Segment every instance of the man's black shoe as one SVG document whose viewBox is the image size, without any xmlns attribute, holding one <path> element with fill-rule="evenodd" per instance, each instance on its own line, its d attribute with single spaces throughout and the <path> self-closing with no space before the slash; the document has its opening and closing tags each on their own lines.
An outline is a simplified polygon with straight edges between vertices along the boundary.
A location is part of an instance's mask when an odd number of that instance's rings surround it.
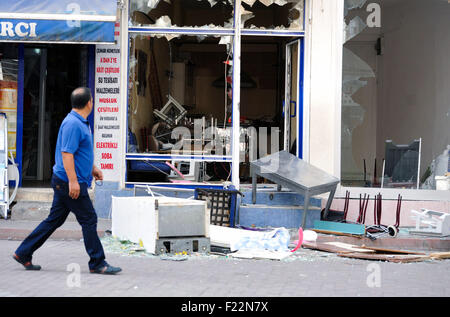
<svg viewBox="0 0 450 317">
<path fill-rule="evenodd" d="M 105 274 L 113 275 L 118 273 L 122 271 L 123 270 L 119 267 L 113 267 L 108 264 L 102 268 L 90 270 L 90 273 Z"/>
<path fill-rule="evenodd" d="M 32 261 L 25 261 L 20 258 L 20 257 L 15 254 L 12 256 L 15 261 L 16 259 L 16 261 L 24 266 L 26 270 L 40 270 L 41 268 L 41 266 L 39 265 L 34 265 L 30 262 Z"/>
</svg>

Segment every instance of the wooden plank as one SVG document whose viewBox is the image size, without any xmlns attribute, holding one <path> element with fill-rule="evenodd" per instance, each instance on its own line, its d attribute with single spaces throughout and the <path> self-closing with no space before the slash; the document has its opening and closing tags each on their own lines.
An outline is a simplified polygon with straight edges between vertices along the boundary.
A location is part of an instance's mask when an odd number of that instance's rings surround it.
<svg viewBox="0 0 450 317">
<path fill-rule="evenodd" d="M 409 251 L 401 250 L 389 249 L 374 247 L 370 247 L 363 245 L 359 248 L 376 251 L 377 253 L 392 254 L 401 254 L 420 255 L 426 255 L 426 253 L 420 252 Z"/>
<path fill-rule="evenodd" d="M 245 259 L 263 259 L 278 260 L 282 260 L 292 255 L 292 252 L 288 251 L 276 251 L 268 250 L 256 249 L 253 249 L 249 250 L 238 250 L 237 252 L 231 253 L 230 254 L 231 257 Z"/>
<path fill-rule="evenodd" d="M 325 242 L 324 244 L 330 245 L 350 251 L 355 252 L 371 253 L 375 253 L 375 251 L 374 250 L 370 250 L 365 248 L 361 248 L 355 245 L 350 244 L 346 243 L 338 242 Z"/>
<path fill-rule="evenodd" d="M 435 252 L 437 253 L 432 253 L 428 255 L 433 259 L 449 259 L 450 257 L 450 252 Z"/>
<path fill-rule="evenodd" d="M 383 254 L 373 253 L 371 254 L 356 252 L 354 253 L 339 253 L 338 256 L 350 258 L 370 260 L 386 261 L 391 262 L 398 263 L 402 263 L 417 262 L 426 260 L 431 258 L 428 256 L 415 255 Z"/>
<path fill-rule="evenodd" d="M 365 225 L 361 224 L 343 223 L 327 221 L 316 220 L 315 222 L 314 220 L 314 228 L 312 229 L 324 230 L 332 232 L 344 233 L 358 235 L 365 235 Z"/>
<path fill-rule="evenodd" d="M 351 253 L 355 252 L 355 250 L 351 248 L 357 248 L 357 246 L 348 244 L 341 244 L 341 245 L 334 243 L 323 243 L 311 242 L 303 241 L 302 246 L 304 248 L 310 249 L 327 252 L 334 253 Z M 373 252 L 375 251 L 367 250 Z"/>
<path fill-rule="evenodd" d="M 338 232 L 325 230 L 316 229 L 312 229 L 312 231 L 314 231 L 318 233 L 329 234 L 341 236 L 347 236 L 356 238 L 361 239 L 364 237 L 360 235 L 358 235 L 347 233 Z"/>
</svg>

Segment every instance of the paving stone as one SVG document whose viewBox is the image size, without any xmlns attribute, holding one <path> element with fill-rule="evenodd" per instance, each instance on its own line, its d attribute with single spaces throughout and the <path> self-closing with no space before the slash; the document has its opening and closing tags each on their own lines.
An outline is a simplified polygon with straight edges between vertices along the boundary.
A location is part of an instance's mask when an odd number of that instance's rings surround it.
<svg viewBox="0 0 450 317">
<path fill-rule="evenodd" d="M 122 267 L 123 272 L 115 276 L 106 276 L 90 274 L 87 267 L 88 257 L 81 241 L 48 241 L 35 254 L 33 261 L 43 266 L 42 270 L 38 272 L 26 271 L 10 257 L 21 241 L 0 240 L 0 281 L 0 296 L 27 297 L 41 296 L 46 297 L 63 296 L 67 297 L 106 296 L 117 296 L 132 297 L 139 296 L 162 297 L 253 297 L 344 296 L 367 296 L 371 297 L 384 296 L 404 296 L 408 297 L 427 296 L 448 296 L 450 284 L 450 260 L 402 264 L 341 258 L 335 257 L 329 258 L 316 256 L 318 252 L 303 250 L 303 258 L 313 254 L 313 258 L 307 261 L 301 259 L 288 261 L 256 260 L 239 260 L 221 257 L 190 255 L 188 260 L 180 262 L 164 261 L 156 256 L 142 256 L 107 252 L 107 261 L 113 265 Z M 379 267 L 381 287 L 370 287 L 367 283 L 369 265 Z M 67 271 L 70 264 L 80 266 L 79 287 L 71 283 L 74 271 Z"/>
</svg>

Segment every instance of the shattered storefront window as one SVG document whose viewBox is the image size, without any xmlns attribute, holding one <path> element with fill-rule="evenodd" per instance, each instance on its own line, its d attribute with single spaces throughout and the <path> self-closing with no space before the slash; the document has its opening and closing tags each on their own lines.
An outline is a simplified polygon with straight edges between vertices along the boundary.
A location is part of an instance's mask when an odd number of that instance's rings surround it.
<svg viewBox="0 0 450 317">
<path fill-rule="evenodd" d="M 18 74 L 19 68 L 18 49 L 17 45 L 5 44 L 0 44 L 0 112 L 6 114 L 7 120 L 7 139 L 8 151 L 15 159 L 16 155 L 16 143 L 17 121 L 17 109 L 18 91 L 18 81 L 19 83 Z"/>
<path fill-rule="evenodd" d="M 204 27 L 215 28 L 219 27 L 228 28 L 232 28 L 233 24 L 233 5 L 234 1 L 230 0 L 131 0 L 130 5 L 130 19 L 131 25 L 136 26 L 169 27 Z"/>
<path fill-rule="evenodd" d="M 304 0 L 242 0 L 241 15 L 241 20 L 244 28 L 253 29 L 289 29 L 302 30 L 303 28 L 304 14 Z"/>
<path fill-rule="evenodd" d="M 446 1 L 434 0 L 425 1 L 417 0 L 400 0 L 396 1 L 376 0 L 345 0 L 344 13 L 344 32 L 342 83 L 341 156 L 341 181 L 344 186 L 417 189 L 431 189 L 448 188 L 450 181 L 448 166 L 450 143 L 450 120 L 448 102 L 450 95 L 447 89 L 441 89 L 443 84 L 449 81 L 448 43 L 450 43 L 450 35 L 442 31 L 450 28 L 450 6 Z M 438 182 L 447 182 L 444 186 Z"/>
<path fill-rule="evenodd" d="M 131 154 L 173 157 L 174 161 L 181 156 L 212 157 L 222 157 L 231 155 L 231 116 L 232 56 L 231 45 L 232 37 L 208 36 L 195 36 L 159 34 L 153 36 L 133 35 L 130 39 L 128 122 L 128 145 L 127 152 Z M 226 179 L 230 176 L 229 164 L 222 162 L 216 166 L 212 164 L 207 166 L 212 171 L 204 170 L 209 176 Z M 161 171 L 165 168 L 163 160 L 161 168 L 158 162 L 129 161 L 128 177 L 133 178 L 133 170 L 138 170 L 137 164 L 151 164 L 143 167 L 147 170 L 153 166 Z M 193 171 L 193 165 L 197 172 L 203 163 L 191 161 L 187 169 Z M 181 170 L 184 162 L 174 162 L 174 165 L 180 163 L 176 170 Z M 165 179 L 171 171 L 158 173 Z M 206 179 L 196 175 L 196 181 Z M 156 179 L 146 179 L 146 181 L 159 181 Z M 140 178 L 144 173 L 136 173 Z"/>
</svg>

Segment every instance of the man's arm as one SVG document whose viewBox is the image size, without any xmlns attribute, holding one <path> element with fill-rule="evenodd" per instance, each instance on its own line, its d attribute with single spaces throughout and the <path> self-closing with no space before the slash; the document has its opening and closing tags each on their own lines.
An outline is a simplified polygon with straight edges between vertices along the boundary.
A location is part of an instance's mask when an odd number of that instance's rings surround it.
<svg viewBox="0 0 450 317">
<path fill-rule="evenodd" d="M 77 199 L 80 193 L 80 185 L 79 185 L 75 169 L 75 166 L 73 154 L 66 152 L 62 152 L 62 157 L 64 168 L 66 172 L 69 182 L 69 196 L 73 199 Z"/>
</svg>

